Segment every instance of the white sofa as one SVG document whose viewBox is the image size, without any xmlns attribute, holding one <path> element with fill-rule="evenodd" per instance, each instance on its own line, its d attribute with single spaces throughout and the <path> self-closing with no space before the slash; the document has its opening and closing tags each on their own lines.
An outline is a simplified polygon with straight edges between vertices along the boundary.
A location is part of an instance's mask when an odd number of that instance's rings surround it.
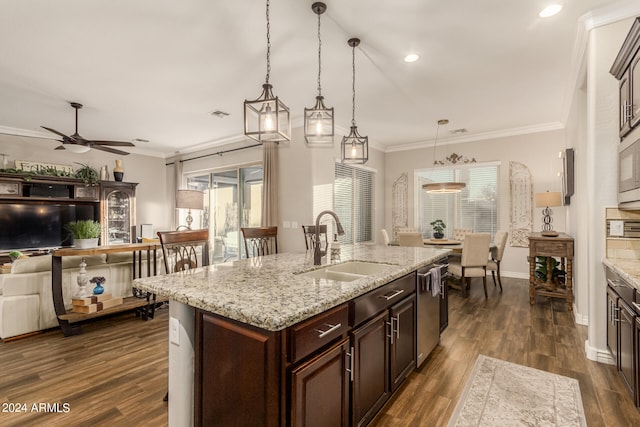
<svg viewBox="0 0 640 427">
<path fill-rule="evenodd" d="M 10 274 L 0 274 L 0 335 L 2 339 L 58 326 L 53 303 L 51 280 L 51 255 L 46 255 L 14 260 Z M 115 253 L 89 256 L 85 257 L 87 277 L 101 276 L 105 277 L 105 293 L 111 293 L 115 297 L 132 297 L 132 253 Z M 71 309 L 71 296 L 77 291 L 77 278 L 82 257 L 77 256 L 62 257 L 62 284 L 65 307 Z M 160 275 L 163 271 L 161 264 L 161 251 L 158 251 L 157 266 Z M 143 259 L 143 271 L 146 275 L 146 260 Z M 91 291 L 94 285 L 89 283 L 86 290 Z"/>
</svg>

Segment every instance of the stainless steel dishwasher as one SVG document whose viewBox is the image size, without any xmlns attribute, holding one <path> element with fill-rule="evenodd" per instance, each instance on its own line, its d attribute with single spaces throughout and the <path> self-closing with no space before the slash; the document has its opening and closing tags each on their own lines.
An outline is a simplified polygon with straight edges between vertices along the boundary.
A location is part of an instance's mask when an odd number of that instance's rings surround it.
<svg viewBox="0 0 640 427">
<path fill-rule="evenodd" d="M 448 269 L 448 265 L 445 259 L 440 262 L 419 269 L 416 281 L 417 309 L 417 323 L 416 327 L 417 343 L 416 347 L 417 351 L 416 360 L 417 366 L 419 368 L 439 342 L 440 336 L 440 317 L 441 300 L 445 295 L 446 277 Z"/>
</svg>

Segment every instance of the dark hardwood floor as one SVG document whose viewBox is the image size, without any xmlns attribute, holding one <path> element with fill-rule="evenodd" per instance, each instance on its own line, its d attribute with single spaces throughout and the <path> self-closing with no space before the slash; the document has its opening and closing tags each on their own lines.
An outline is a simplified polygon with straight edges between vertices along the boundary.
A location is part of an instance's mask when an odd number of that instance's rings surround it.
<svg viewBox="0 0 640 427">
<path fill-rule="evenodd" d="M 586 327 L 575 325 L 563 302 L 539 298 L 534 306 L 529 306 L 527 281 L 506 278 L 502 295 L 489 284 L 489 298 L 485 300 L 481 284 L 474 281 L 469 298 L 462 298 L 457 290 L 450 291 L 450 326 L 443 334 L 440 344 L 421 368 L 411 374 L 399 392 L 372 422 L 373 426 L 445 426 L 463 389 L 478 353 L 579 379 L 588 425 L 593 426 L 640 426 L 640 414 L 633 405 L 614 367 L 587 360 L 584 353 Z M 15 341 L 0 343 L 0 404 L 27 404 L 26 413 L 0 412 L 0 426 L 162 426 L 167 424 L 167 404 L 161 400 L 167 391 L 167 347 L 168 309 L 160 309 L 153 320 L 145 322 L 128 313 L 83 324 L 85 334 L 65 338 L 58 329 Z M 32 410 L 33 403 L 60 404 L 59 412 L 39 412 Z M 69 404 L 66 414 L 64 404 Z"/>
</svg>

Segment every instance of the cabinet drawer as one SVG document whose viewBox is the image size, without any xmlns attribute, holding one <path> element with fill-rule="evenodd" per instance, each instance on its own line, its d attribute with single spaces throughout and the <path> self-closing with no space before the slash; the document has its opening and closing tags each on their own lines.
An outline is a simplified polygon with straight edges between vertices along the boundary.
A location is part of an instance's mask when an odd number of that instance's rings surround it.
<svg viewBox="0 0 640 427">
<path fill-rule="evenodd" d="M 531 254 L 537 256 L 547 256 L 568 257 L 572 257 L 573 253 L 573 246 L 565 242 L 555 242 L 540 241 L 536 242 L 531 242 Z"/>
<path fill-rule="evenodd" d="M 349 328 L 348 321 L 348 304 L 344 304 L 298 324 L 288 329 L 289 339 L 289 361 L 293 363 L 300 360 L 336 338 L 341 336 L 347 332 Z"/>
<path fill-rule="evenodd" d="M 385 309 L 415 292 L 416 284 L 416 273 L 414 272 L 395 280 L 351 301 L 352 309 L 352 318 L 350 324 L 353 326 L 359 324 Z"/>
</svg>

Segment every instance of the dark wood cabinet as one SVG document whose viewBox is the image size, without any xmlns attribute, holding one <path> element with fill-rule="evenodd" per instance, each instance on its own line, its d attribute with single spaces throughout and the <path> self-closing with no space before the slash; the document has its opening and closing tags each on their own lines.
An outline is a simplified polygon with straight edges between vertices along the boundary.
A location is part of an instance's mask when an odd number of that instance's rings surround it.
<svg viewBox="0 0 640 427">
<path fill-rule="evenodd" d="M 390 344 L 390 371 L 391 379 L 390 384 L 392 392 L 396 390 L 408 375 L 416 366 L 416 297 L 414 295 L 391 307 L 389 320 L 391 329 Z"/>
<path fill-rule="evenodd" d="M 440 323 L 439 330 L 441 334 L 448 326 L 448 300 L 449 286 L 447 285 L 446 274 L 443 274 L 442 279 L 440 301 Z"/>
<path fill-rule="evenodd" d="M 388 312 L 384 311 L 373 318 L 362 326 L 352 332 L 352 339 L 354 363 L 354 368 L 352 390 L 352 425 L 357 426 L 366 425 L 383 405 L 390 396 L 389 377 L 390 366 L 389 361 L 389 337 L 390 325 L 388 319 Z"/>
<path fill-rule="evenodd" d="M 291 426 L 324 427 L 347 426 L 349 421 L 351 354 L 349 339 L 345 337 L 325 351 L 292 370 L 291 375 Z"/>
<path fill-rule="evenodd" d="M 195 426 L 273 426 L 284 425 L 280 420 L 280 365 L 279 361 L 280 333 L 271 332 L 230 321 L 200 310 L 196 318 L 196 341 L 195 380 Z"/>
<path fill-rule="evenodd" d="M 626 386 L 636 403 L 636 390 L 635 357 L 634 355 L 637 351 L 635 344 L 635 314 L 632 308 L 621 299 L 619 302 L 619 320 L 618 324 L 619 332 L 619 355 L 618 357 L 620 374 L 623 379 Z"/>
<path fill-rule="evenodd" d="M 619 298 L 615 292 L 608 286 L 607 293 L 607 347 L 611 353 L 616 364 L 618 364 L 618 356 L 619 352 L 618 345 L 619 340 L 618 333 L 618 325 L 619 313 L 618 302 Z"/>
<path fill-rule="evenodd" d="M 619 81 L 619 132 L 621 140 L 640 123 L 640 16 L 634 20 L 634 22 L 618 53 L 609 72 Z"/>
</svg>

